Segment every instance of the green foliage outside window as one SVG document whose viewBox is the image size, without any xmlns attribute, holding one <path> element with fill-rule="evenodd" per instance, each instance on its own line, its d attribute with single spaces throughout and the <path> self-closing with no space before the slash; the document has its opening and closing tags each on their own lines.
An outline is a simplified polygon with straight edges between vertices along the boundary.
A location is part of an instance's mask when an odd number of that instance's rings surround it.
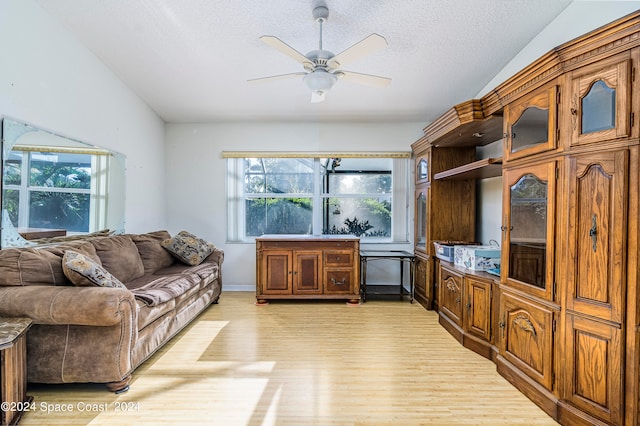
<svg viewBox="0 0 640 426">
<path fill-rule="evenodd" d="M 82 155 L 84 161 L 76 163 L 32 160 L 29 172 L 29 190 L 25 197 L 29 203 L 28 209 L 29 213 L 28 226 L 38 228 L 60 228 L 69 231 L 88 232 L 89 228 L 90 195 L 87 191 L 91 185 L 90 164 L 90 155 Z M 6 209 L 14 226 L 18 226 L 20 190 L 7 188 L 3 192 L 3 209 Z M 5 168 L 4 185 L 19 185 L 21 181 L 20 163 L 16 163 L 13 167 Z M 84 190 L 79 192 L 73 190 Z"/>
</svg>

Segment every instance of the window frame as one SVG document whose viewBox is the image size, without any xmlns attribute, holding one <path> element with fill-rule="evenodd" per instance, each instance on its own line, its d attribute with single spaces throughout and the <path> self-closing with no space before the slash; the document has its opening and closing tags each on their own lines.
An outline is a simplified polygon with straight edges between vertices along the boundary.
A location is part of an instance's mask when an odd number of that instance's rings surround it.
<svg viewBox="0 0 640 426">
<path fill-rule="evenodd" d="M 360 237 L 364 243 L 406 243 L 410 241 L 410 225 L 409 206 L 411 201 L 410 172 L 410 153 L 367 155 L 345 154 L 350 158 L 388 158 L 392 160 L 391 174 L 392 178 L 392 187 L 389 196 L 392 208 L 391 217 L 391 231 L 389 237 Z M 247 198 L 244 192 L 244 158 L 272 158 L 283 157 L 282 153 L 276 154 L 264 153 L 236 153 L 223 155 L 226 160 L 227 174 L 227 243 L 254 243 L 256 236 L 246 236 L 245 221 L 245 202 Z M 335 197 L 342 198 L 379 198 L 386 194 L 323 194 L 323 183 L 324 175 L 321 171 L 321 158 L 346 158 L 344 153 L 325 153 L 313 155 L 288 154 L 286 158 L 313 158 L 313 194 L 297 193 L 292 195 L 297 198 L 310 196 L 313 205 L 312 226 L 314 235 L 322 235 L 324 220 L 324 200 Z M 293 194 L 260 193 L 262 194 L 251 194 L 250 198 L 288 198 Z"/>
<path fill-rule="evenodd" d="M 9 184 L 2 180 L 2 191 L 10 190 L 17 191 L 19 195 L 18 208 L 18 222 L 15 228 L 29 228 L 31 195 L 34 192 L 53 192 L 71 194 L 89 194 L 89 222 L 87 231 L 69 231 L 69 234 L 80 234 L 93 232 L 106 227 L 108 186 L 108 169 L 109 155 L 87 150 L 62 149 L 58 150 L 52 149 L 43 150 L 38 147 L 23 147 L 16 145 L 13 150 L 21 152 L 22 157 L 20 167 L 20 184 Z M 33 160 L 33 154 L 38 154 L 43 152 L 64 154 L 72 153 L 90 156 L 90 174 L 91 180 L 89 188 L 71 188 L 31 185 L 31 164 Z"/>
</svg>

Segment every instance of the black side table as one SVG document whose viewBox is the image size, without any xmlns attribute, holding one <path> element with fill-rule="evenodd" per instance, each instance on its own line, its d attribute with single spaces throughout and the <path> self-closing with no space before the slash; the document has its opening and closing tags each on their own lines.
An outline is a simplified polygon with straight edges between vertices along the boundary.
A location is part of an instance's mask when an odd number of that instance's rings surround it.
<svg viewBox="0 0 640 426">
<path fill-rule="evenodd" d="M 361 301 L 365 303 L 367 294 L 374 295 L 397 295 L 401 296 L 410 295 L 410 302 L 413 303 L 414 295 L 415 255 L 409 252 L 402 250 L 364 250 L 360 252 L 361 272 L 361 281 L 360 285 Z M 399 262 L 400 266 L 400 281 L 396 284 L 370 286 L 370 291 L 367 290 L 367 266 L 368 262 L 377 260 L 395 260 Z M 405 263 L 409 264 L 409 283 L 410 287 L 408 291 L 404 286 L 404 267 Z M 388 287 L 398 287 L 397 293 L 392 290 L 389 291 Z"/>
</svg>

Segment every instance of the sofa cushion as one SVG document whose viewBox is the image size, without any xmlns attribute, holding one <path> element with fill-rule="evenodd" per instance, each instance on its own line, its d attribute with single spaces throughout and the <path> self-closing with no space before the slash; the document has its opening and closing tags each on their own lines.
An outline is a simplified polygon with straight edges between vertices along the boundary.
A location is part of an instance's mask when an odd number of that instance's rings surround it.
<svg viewBox="0 0 640 426">
<path fill-rule="evenodd" d="M 198 265 L 210 254 L 215 250 L 215 246 L 212 244 L 186 231 L 182 231 L 171 238 L 165 240 L 160 244 L 179 260 L 189 265 L 193 266 Z"/>
<path fill-rule="evenodd" d="M 139 331 L 143 329 L 148 325 L 152 323 L 157 319 L 166 314 L 175 308 L 175 300 L 172 299 L 162 304 L 152 306 L 148 305 L 143 301 L 139 299 L 136 299 L 137 309 L 138 314 L 137 315 L 138 321 L 137 326 Z"/>
<path fill-rule="evenodd" d="M 136 279 L 144 275 L 144 267 L 140 255 L 136 246 L 130 237 L 125 235 L 118 235 L 94 239 L 91 242 L 95 248 L 97 254 L 101 261 L 102 265 L 107 270 L 115 277 L 123 283 Z"/>
<path fill-rule="evenodd" d="M 67 250 L 64 255 L 62 261 L 62 265 L 64 273 L 75 286 L 96 286 L 103 287 L 126 288 L 123 284 L 103 267 L 82 254 L 71 250 Z"/>
<path fill-rule="evenodd" d="M 191 276 L 195 279 L 200 280 L 200 287 L 204 288 L 219 277 L 219 266 L 217 263 L 209 262 L 204 262 L 196 266 L 191 266 L 180 263 L 177 263 L 171 266 L 156 271 L 155 275 L 175 275 L 179 274 Z"/>
<path fill-rule="evenodd" d="M 162 247 L 160 243 L 165 240 L 171 238 L 170 234 L 165 230 L 136 235 L 130 235 L 131 239 L 135 243 L 141 258 L 144 268 L 145 275 L 151 274 L 160 269 L 172 265 L 175 261 L 175 257 Z"/>
<path fill-rule="evenodd" d="M 177 274 L 175 275 L 157 275 L 145 276 L 131 282 L 127 283 L 127 287 L 134 295 L 139 300 L 150 306 L 156 306 L 178 298 L 192 289 L 200 287 L 200 278 L 194 275 Z"/>
<path fill-rule="evenodd" d="M 62 258 L 66 250 L 72 249 L 85 255 L 100 263 L 94 248 L 89 242 L 76 242 L 72 244 L 64 244 L 39 248 L 11 248 L 0 250 L 0 286 L 51 285 L 55 286 L 72 284 L 65 275 L 62 268 Z"/>
</svg>

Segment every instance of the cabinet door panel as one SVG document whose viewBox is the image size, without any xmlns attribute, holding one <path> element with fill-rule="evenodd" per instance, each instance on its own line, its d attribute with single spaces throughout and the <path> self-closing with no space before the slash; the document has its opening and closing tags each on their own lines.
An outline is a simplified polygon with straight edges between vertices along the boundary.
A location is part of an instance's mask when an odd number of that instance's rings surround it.
<svg viewBox="0 0 640 426">
<path fill-rule="evenodd" d="M 416 256 L 415 261 L 415 290 L 416 297 L 424 299 L 428 306 L 431 302 L 431 291 L 428 286 L 432 286 L 432 281 L 430 274 L 429 260 L 419 256 Z"/>
<path fill-rule="evenodd" d="M 303 252 L 296 252 L 294 255 L 295 260 L 294 279 L 293 294 L 322 294 L 322 289 L 320 275 L 322 268 L 322 251 L 305 251 Z"/>
<path fill-rule="evenodd" d="M 429 148 L 426 152 L 419 156 L 415 160 L 415 168 L 416 166 L 415 181 L 416 183 L 420 183 L 429 182 L 431 173 L 431 166 L 430 162 L 431 156 L 431 151 Z"/>
<path fill-rule="evenodd" d="M 501 293 L 500 354 L 507 360 L 531 378 L 549 390 L 553 388 L 553 329 L 554 313 L 550 309 L 519 297 Z"/>
<path fill-rule="evenodd" d="M 625 283 L 626 245 L 626 203 L 628 164 L 628 151 L 621 150 L 573 157 L 569 160 L 569 207 L 568 276 L 567 309 L 619 323 L 623 320 Z"/>
<path fill-rule="evenodd" d="M 440 311 L 447 315 L 453 321 L 460 326 L 462 326 L 462 306 L 463 276 L 441 265 L 440 271 L 440 275 L 439 292 L 440 290 L 439 305 Z"/>
<path fill-rule="evenodd" d="M 430 194 L 428 186 L 422 185 L 415 191 L 415 239 L 415 249 L 420 252 L 427 253 L 429 252 L 427 245 L 427 243 L 430 239 L 428 223 L 429 219 L 429 208 L 430 202 L 429 198 Z"/>
<path fill-rule="evenodd" d="M 259 278 L 261 282 L 259 284 L 262 289 L 262 294 L 292 294 L 292 251 L 270 251 L 263 253 L 261 269 L 261 274 Z"/>
<path fill-rule="evenodd" d="M 491 292 L 491 282 L 487 282 L 472 278 L 466 276 L 466 295 L 467 301 L 466 306 L 467 310 L 464 316 L 465 320 L 465 331 L 487 341 L 491 341 L 491 301 L 492 297 Z"/>
<path fill-rule="evenodd" d="M 555 254 L 555 216 L 556 194 L 556 160 L 541 164 L 505 170 L 503 180 L 503 210 L 504 214 L 503 225 L 503 238 L 501 268 L 503 278 L 508 285 L 536 296 L 549 300 L 553 300 L 553 291 Z"/>
<path fill-rule="evenodd" d="M 568 314 L 567 319 L 566 345 L 565 392 L 564 399 L 581 410 L 612 424 L 622 424 L 622 408 L 624 403 L 623 386 L 623 378 L 621 367 L 623 361 L 622 340 L 622 330 L 617 327 Z"/>
<path fill-rule="evenodd" d="M 581 70 L 579 74 L 574 74 L 572 82 L 571 112 L 572 116 L 572 145 L 580 145 L 599 141 L 625 137 L 629 135 L 630 121 L 630 77 L 631 61 L 628 54 L 622 54 L 603 63 Z"/>
<path fill-rule="evenodd" d="M 520 100 L 506 106 L 504 110 L 505 118 L 504 128 L 507 137 L 504 146 L 504 157 L 507 161 L 542 152 L 555 149 L 556 145 L 557 111 L 557 86 L 553 85 L 538 90 Z"/>
</svg>

